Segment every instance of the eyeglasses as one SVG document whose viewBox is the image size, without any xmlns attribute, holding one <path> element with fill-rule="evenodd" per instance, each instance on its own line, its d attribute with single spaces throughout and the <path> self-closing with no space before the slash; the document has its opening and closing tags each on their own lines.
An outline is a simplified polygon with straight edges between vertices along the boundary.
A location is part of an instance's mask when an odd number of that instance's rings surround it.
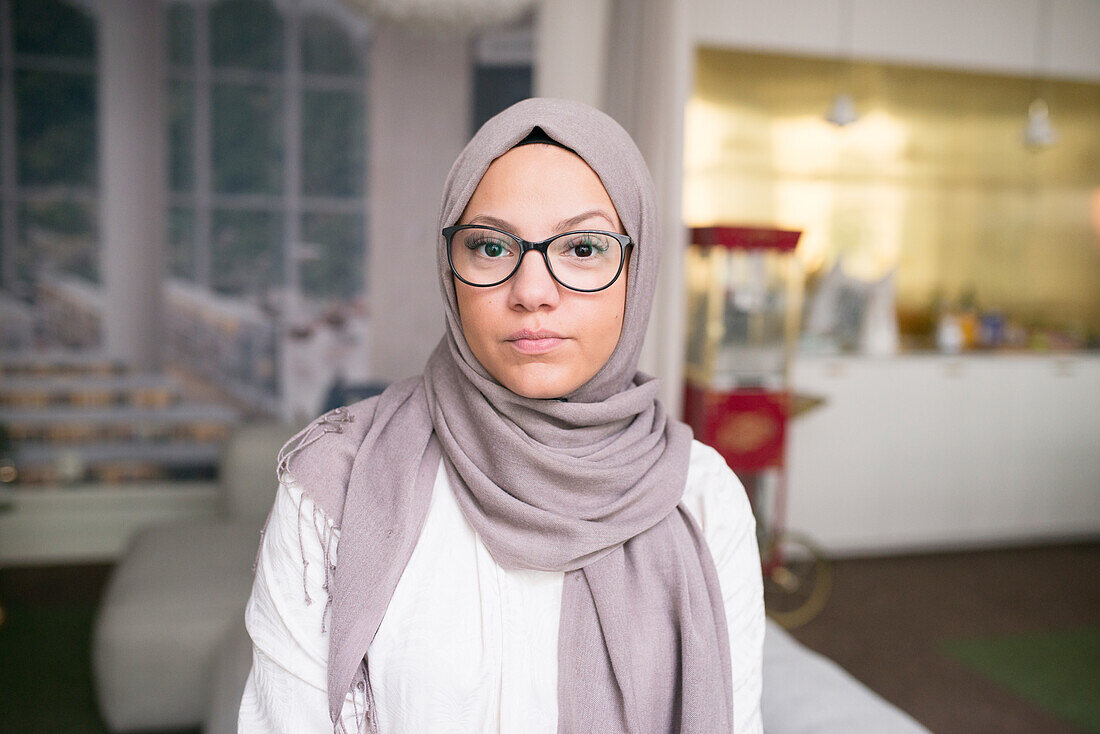
<svg viewBox="0 0 1100 734">
<path fill-rule="evenodd" d="M 540 242 L 530 242 L 508 232 L 493 227 L 476 225 L 461 225 L 444 228 L 441 232 L 446 239 L 449 263 L 455 276 L 462 282 L 475 287 L 491 287 L 504 283 L 519 269 L 523 256 L 530 250 L 539 250 L 553 279 L 564 287 L 581 292 L 596 292 L 607 288 L 616 281 L 622 270 L 627 247 L 633 244 L 631 238 L 624 234 L 594 230 L 575 231 L 559 234 Z"/>
</svg>

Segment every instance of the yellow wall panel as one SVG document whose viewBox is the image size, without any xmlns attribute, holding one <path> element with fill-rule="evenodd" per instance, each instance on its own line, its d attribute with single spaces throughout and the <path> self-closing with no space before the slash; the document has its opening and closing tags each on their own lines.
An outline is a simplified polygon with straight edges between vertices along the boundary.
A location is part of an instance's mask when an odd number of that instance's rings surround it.
<svg viewBox="0 0 1100 734">
<path fill-rule="evenodd" d="M 911 311 L 929 311 L 938 296 L 954 303 L 972 293 L 981 308 L 1001 310 L 1026 324 L 1100 332 L 1100 85 L 1001 76 L 702 48 L 697 54 L 694 91 L 686 112 L 684 216 L 689 225 L 721 223 L 774 225 L 805 230 L 798 252 L 810 270 L 829 266 L 842 255 L 846 272 L 872 279 L 897 265 L 898 306 Z M 1028 104 L 1038 93 L 1047 101 L 1059 141 L 1042 151 L 1026 147 L 1022 139 Z M 841 129 L 823 119 L 833 97 L 842 91 L 853 94 L 861 118 Z"/>
</svg>

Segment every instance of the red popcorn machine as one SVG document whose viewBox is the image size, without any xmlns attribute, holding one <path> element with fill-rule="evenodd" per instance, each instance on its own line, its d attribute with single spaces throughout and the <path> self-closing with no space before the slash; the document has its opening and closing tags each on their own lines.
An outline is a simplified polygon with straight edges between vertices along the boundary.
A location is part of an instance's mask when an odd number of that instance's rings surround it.
<svg viewBox="0 0 1100 734">
<path fill-rule="evenodd" d="M 818 614 L 829 594 L 831 568 L 809 540 L 784 528 L 786 492 L 785 451 L 788 422 L 797 409 L 811 401 L 794 396 L 790 387 L 791 365 L 798 337 L 802 298 L 802 272 L 794 252 L 802 232 L 760 227 L 715 226 L 693 228 L 685 263 L 688 321 L 684 418 L 699 440 L 716 448 L 745 485 L 756 518 L 765 583 L 765 599 L 768 613 L 783 625 L 794 628 Z"/>
</svg>

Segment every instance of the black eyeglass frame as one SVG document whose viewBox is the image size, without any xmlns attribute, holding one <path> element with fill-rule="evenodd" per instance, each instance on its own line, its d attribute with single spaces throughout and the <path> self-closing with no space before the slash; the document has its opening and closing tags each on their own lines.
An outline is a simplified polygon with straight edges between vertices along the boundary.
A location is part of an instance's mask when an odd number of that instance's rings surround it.
<svg viewBox="0 0 1100 734">
<path fill-rule="evenodd" d="M 472 224 L 474 225 L 455 225 L 444 228 L 441 232 L 446 241 L 448 262 L 453 275 L 462 282 L 473 287 L 494 287 L 504 283 L 514 276 L 522 264 L 524 256 L 531 250 L 536 250 L 541 253 L 548 272 L 555 282 L 572 291 L 584 293 L 594 293 L 607 289 L 617 281 L 621 274 L 626 260 L 627 248 L 634 244 L 629 235 L 601 230 L 578 230 L 561 233 L 539 242 L 527 241 L 512 233 L 492 226 Z M 578 234 L 597 234 L 611 237 L 619 243 L 621 249 L 619 266 L 613 278 L 604 286 L 594 289 L 579 289 L 562 282 L 554 272 L 548 257 L 548 245 L 559 238 Z M 520 245 L 521 249 L 516 265 L 506 277 L 494 283 L 484 284 L 474 283 L 463 278 L 458 272 L 454 264 L 451 252 L 453 235 L 458 231 L 476 229 L 490 230 L 509 237 Z"/>
</svg>

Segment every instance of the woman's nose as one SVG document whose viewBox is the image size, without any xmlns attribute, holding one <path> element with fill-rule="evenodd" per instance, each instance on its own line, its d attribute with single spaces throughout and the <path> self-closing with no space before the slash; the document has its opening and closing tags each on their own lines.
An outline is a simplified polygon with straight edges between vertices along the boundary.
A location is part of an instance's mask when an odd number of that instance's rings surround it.
<svg viewBox="0 0 1100 734">
<path fill-rule="evenodd" d="M 536 311 L 544 307 L 552 307 L 558 304 L 560 295 L 558 285 L 551 275 L 542 256 L 538 251 L 531 250 L 526 252 L 517 271 L 510 280 L 510 303 L 525 310 Z"/>
</svg>

